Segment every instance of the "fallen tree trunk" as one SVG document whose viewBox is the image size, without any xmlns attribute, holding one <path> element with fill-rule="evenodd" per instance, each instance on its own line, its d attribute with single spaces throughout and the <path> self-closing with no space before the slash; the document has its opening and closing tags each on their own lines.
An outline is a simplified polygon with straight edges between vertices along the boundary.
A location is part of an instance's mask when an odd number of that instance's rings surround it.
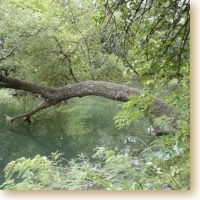
<svg viewBox="0 0 200 200">
<path fill-rule="evenodd" d="M 56 88 L 50 87 L 42 86 L 13 78 L 4 76 L 0 73 L 0 88 L 9 88 L 21 90 L 26 91 L 33 93 L 39 94 L 45 99 L 39 105 L 29 112 L 25 114 L 15 117 L 10 117 L 6 115 L 7 122 L 11 122 L 19 118 L 24 117 L 25 121 L 29 122 L 32 115 L 39 111 L 48 107 L 59 103 L 75 97 L 82 97 L 91 95 L 104 97 L 110 99 L 118 101 L 127 102 L 130 95 L 135 96 L 139 96 L 141 93 L 141 91 L 135 88 L 123 85 L 108 82 L 100 81 L 85 81 L 77 83 L 71 84 L 61 87 Z M 172 110 L 168 104 L 157 98 L 154 98 L 152 105 L 151 114 L 148 113 L 149 120 L 153 125 L 153 120 L 157 117 L 164 115 L 170 117 L 174 116 Z M 154 127 L 155 131 L 158 135 L 169 133 L 157 127 Z M 174 123 L 172 126 L 174 127 Z"/>
</svg>

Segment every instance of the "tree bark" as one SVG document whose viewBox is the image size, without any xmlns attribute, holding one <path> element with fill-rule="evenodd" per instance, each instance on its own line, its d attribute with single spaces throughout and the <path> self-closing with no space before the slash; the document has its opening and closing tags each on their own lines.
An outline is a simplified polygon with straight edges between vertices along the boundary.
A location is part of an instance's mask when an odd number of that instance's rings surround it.
<svg viewBox="0 0 200 200">
<path fill-rule="evenodd" d="M 33 84 L 26 81 L 4 76 L 0 73 L 0 88 L 9 88 L 27 91 L 33 93 L 39 94 L 45 99 L 43 103 L 38 106 L 28 113 L 20 116 L 11 118 L 7 117 L 7 122 L 11 122 L 21 117 L 28 117 L 30 120 L 31 115 L 35 113 L 52 105 L 58 104 L 59 102 L 64 101 L 76 97 L 82 97 L 92 95 L 99 96 L 118 101 L 125 102 L 129 100 L 129 95 L 135 96 L 139 96 L 141 93 L 141 91 L 135 88 L 123 85 L 108 82 L 100 81 L 85 81 L 77 83 L 71 84 L 61 87 L 56 88 L 37 85 L 38 84 Z M 159 117 L 163 115 L 170 117 L 174 117 L 172 110 L 168 104 L 159 99 L 155 97 L 152 105 L 151 114 L 148 113 L 149 122 L 153 123 L 154 117 Z M 154 127 L 155 131 L 159 134 L 164 134 L 169 132 L 164 131 L 159 128 Z"/>
</svg>

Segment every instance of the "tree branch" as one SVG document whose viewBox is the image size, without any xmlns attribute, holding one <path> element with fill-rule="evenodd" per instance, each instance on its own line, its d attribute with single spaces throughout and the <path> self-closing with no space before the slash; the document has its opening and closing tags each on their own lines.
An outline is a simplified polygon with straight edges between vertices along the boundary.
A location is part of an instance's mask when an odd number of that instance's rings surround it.
<svg viewBox="0 0 200 200">
<path fill-rule="evenodd" d="M 123 85 L 108 82 L 100 81 L 85 81 L 77 83 L 71 84 L 61 87 L 55 88 L 42 86 L 13 78 L 4 76 L 0 73 L 0 88 L 9 88 L 22 90 L 42 95 L 46 99 L 42 103 L 35 107 L 34 109 L 27 113 L 16 117 L 12 117 L 6 116 L 6 121 L 11 122 L 17 119 L 25 117 L 25 121 L 30 122 L 30 117 L 37 112 L 52 105 L 54 105 L 67 100 L 71 98 L 79 97 L 79 98 L 90 95 L 99 96 L 118 101 L 125 102 L 129 101 L 131 96 L 138 96 L 141 94 L 141 90 L 131 87 Z M 176 119 L 173 111 L 170 106 L 158 98 L 154 97 L 151 107 L 151 113 L 148 113 L 146 117 L 150 119 L 148 120 L 152 123 L 154 118 L 164 115 L 171 118 L 174 118 L 172 126 L 175 127 Z M 159 130 L 157 134 L 161 134 L 163 130 Z"/>
<path fill-rule="evenodd" d="M 10 77 L 3 76 L 0 72 L 0 88 L 9 88 L 21 90 L 33 93 L 40 94 L 42 97 L 47 98 L 53 98 L 55 91 L 55 89 L 48 87 L 42 86 L 35 84 L 30 83 L 26 81 L 21 80 Z"/>
<path fill-rule="evenodd" d="M 56 104 L 56 101 L 53 101 L 45 100 L 43 101 L 31 110 L 28 112 L 24 114 L 17 116 L 13 117 L 7 116 L 9 115 L 4 114 L 6 118 L 6 122 L 9 123 L 10 123 L 16 120 L 16 119 L 23 118 L 25 119 L 23 120 L 29 123 L 31 123 L 31 116 L 40 111 L 41 110 L 46 109 L 46 108 Z"/>
<path fill-rule="evenodd" d="M 69 72 L 75 82 L 77 83 L 78 81 L 74 74 L 73 69 L 71 63 L 71 54 L 74 53 L 74 52 L 76 49 L 72 52 L 65 53 L 63 50 L 62 46 L 61 46 L 60 42 L 59 42 L 57 37 L 53 37 L 51 38 L 55 39 L 56 42 L 58 46 L 60 51 L 59 52 L 60 54 L 64 56 L 63 62 L 66 61 L 67 61 L 67 66 L 69 70 Z"/>
</svg>

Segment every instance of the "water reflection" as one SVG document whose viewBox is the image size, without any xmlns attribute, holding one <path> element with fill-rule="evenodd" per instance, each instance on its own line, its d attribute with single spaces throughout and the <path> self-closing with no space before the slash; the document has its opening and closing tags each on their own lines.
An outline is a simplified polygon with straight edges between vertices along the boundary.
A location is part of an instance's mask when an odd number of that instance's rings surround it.
<svg viewBox="0 0 200 200">
<path fill-rule="evenodd" d="M 4 102 L 0 104 L 0 171 L 1 169 L 0 178 L 2 182 L 2 170 L 7 163 L 20 157 L 32 157 L 38 154 L 43 155 L 47 155 L 58 150 L 61 151 L 66 159 L 76 158 L 80 153 L 84 153 L 90 157 L 93 153 L 94 148 L 101 146 L 111 149 L 127 149 L 127 153 L 143 148 L 138 139 L 139 138 L 143 141 L 148 142 L 152 138 L 150 132 L 147 120 L 143 120 L 132 124 L 130 126 L 120 130 L 117 130 L 114 125 L 113 118 L 120 110 L 119 102 L 117 102 L 99 97 L 85 97 L 80 99 L 76 99 L 65 104 L 48 109 L 34 116 L 32 125 L 28 125 L 19 120 L 11 124 L 5 124 L 3 114 L 14 115 L 21 113 L 37 104 L 39 100 L 31 100 L 24 102 L 15 99 L 12 103 Z"/>
</svg>

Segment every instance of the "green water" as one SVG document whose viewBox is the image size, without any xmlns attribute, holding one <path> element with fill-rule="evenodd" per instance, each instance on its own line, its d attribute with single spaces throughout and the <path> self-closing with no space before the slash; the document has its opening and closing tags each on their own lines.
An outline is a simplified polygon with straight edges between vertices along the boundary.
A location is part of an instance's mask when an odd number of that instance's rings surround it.
<svg viewBox="0 0 200 200">
<path fill-rule="evenodd" d="M 22 113 L 37 104 L 39 101 L 38 99 L 20 100 L 9 95 L 8 96 L 0 98 L 0 182 L 3 182 L 3 169 L 7 163 L 20 157 L 32 157 L 38 154 L 43 155 L 48 155 L 52 152 L 59 151 L 63 153 L 65 158 L 68 159 L 76 158 L 81 153 L 85 153 L 89 158 L 93 153 L 94 148 L 101 146 L 111 149 L 127 151 L 127 153 L 133 152 L 144 147 L 138 140 L 134 139 L 139 136 L 143 141 L 148 142 L 152 137 L 146 132 L 149 125 L 145 117 L 142 121 L 131 124 L 130 126 L 120 130 L 117 130 L 114 125 L 113 117 L 121 110 L 120 103 L 115 101 L 109 100 L 99 97 L 86 97 L 79 99 L 78 98 L 71 101 L 66 104 L 62 104 L 48 109 L 37 114 L 33 118 L 33 122 L 29 125 L 25 123 L 20 119 L 10 124 L 5 124 L 4 114 L 12 116 Z"/>
</svg>

